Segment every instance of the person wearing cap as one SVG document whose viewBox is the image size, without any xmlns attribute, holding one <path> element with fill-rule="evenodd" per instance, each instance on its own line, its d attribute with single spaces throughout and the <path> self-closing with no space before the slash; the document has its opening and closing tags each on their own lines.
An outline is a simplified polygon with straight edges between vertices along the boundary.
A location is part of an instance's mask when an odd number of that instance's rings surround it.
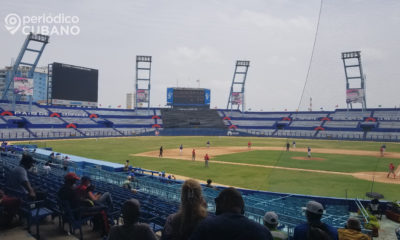
<svg viewBox="0 0 400 240">
<path fill-rule="evenodd" d="M 264 225 L 265 226 L 269 229 L 274 240 L 286 240 L 288 239 L 288 235 L 284 232 L 277 229 L 278 224 L 279 224 L 277 215 L 275 212 L 271 211 L 272 212 L 266 212 L 263 219 Z"/>
<path fill-rule="evenodd" d="M 98 192 L 97 193 L 93 193 L 94 187 L 91 183 L 91 178 L 87 176 L 83 176 L 81 180 L 81 185 L 77 186 L 75 190 L 78 196 L 81 200 L 86 200 L 88 199 L 92 201 L 97 205 L 106 206 L 110 212 L 113 208 L 113 201 L 110 193 L 106 192 L 102 194 Z"/>
<path fill-rule="evenodd" d="M 207 215 L 207 206 L 202 194 L 202 189 L 200 184 L 197 180 L 189 179 L 183 183 L 181 191 L 181 202 L 180 207 L 178 212 L 173 214 L 169 215 L 166 221 L 162 234 L 161 240 L 173 240 L 188 239 L 194 230 L 198 225 Z"/>
<path fill-rule="evenodd" d="M 61 200 L 66 201 L 67 201 L 72 209 L 78 208 L 80 204 L 80 201 L 78 196 L 75 191 L 74 186 L 78 179 L 79 180 L 81 179 L 73 172 L 68 172 L 64 177 L 64 183 L 58 192 L 58 196 Z"/>
<path fill-rule="evenodd" d="M 294 231 L 294 235 L 293 239 L 296 240 L 313 239 L 318 240 L 329 239 L 338 240 L 338 236 L 337 229 L 325 223 L 321 223 L 321 219 L 324 213 L 324 209 L 322 205 L 318 202 L 314 201 L 309 201 L 306 206 L 305 211 L 307 222 L 299 225 L 295 227 Z"/>
<path fill-rule="evenodd" d="M 109 237 L 108 235 L 108 240 L 127 240 L 131 239 L 150 240 L 155 240 L 157 239 L 155 235 L 148 225 L 143 223 L 138 222 L 140 214 L 140 205 L 138 200 L 134 199 L 130 199 L 125 202 L 124 203 L 121 210 L 124 222 L 124 224 L 120 226 L 113 226 L 110 230 Z"/>
<path fill-rule="evenodd" d="M 32 168 L 35 162 L 32 156 L 24 154 L 22 157 L 20 161 L 20 165 L 14 168 L 8 176 L 6 184 L 7 187 L 21 193 L 26 194 L 32 199 L 36 199 L 36 193 L 29 181 L 27 171 Z"/>
<path fill-rule="evenodd" d="M 344 229 L 338 229 L 338 235 L 340 240 L 371 240 L 371 238 L 367 235 L 361 232 L 361 224 L 358 218 L 350 217 L 348 220 Z"/>
<path fill-rule="evenodd" d="M 208 217 L 201 222 L 190 238 L 190 240 L 232 240 L 232 239 L 239 240 L 271 240 L 273 239 L 269 230 L 263 226 L 251 220 L 244 216 L 244 202 L 240 192 L 234 188 L 230 187 L 230 188 L 223 189 L 215 200 L 216 208 L 215 217 Z"/>
</svg>

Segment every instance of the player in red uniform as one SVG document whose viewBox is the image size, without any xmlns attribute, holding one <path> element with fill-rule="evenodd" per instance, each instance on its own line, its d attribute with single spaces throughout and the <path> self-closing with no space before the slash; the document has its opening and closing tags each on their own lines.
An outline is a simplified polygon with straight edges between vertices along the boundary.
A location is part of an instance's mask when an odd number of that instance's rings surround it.
<svg viewBox="0 0 400 240">
<path fill-rule="evenodd" d="M 392 162 L 391 164 L 390 162 L 389 166 L 389 170 L 387 176 L 388 179 L 391 173 L 392 175 L 393 173 L 394 178 L 396 178 L 395 169 L 395 167 Z"/>
<path fill-rule="evenodd" d="M 205 163 L 205 167 L 209 168 L 208 167 L 209 157 L 207 152 L 206 155 L 204 157 Z"/>
</svg>

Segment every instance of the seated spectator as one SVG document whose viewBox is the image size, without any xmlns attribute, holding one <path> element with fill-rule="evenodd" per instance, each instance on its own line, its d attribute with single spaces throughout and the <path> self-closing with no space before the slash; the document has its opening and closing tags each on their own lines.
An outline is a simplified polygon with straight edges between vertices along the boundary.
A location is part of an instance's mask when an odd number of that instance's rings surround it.
<svg viewBox="0 0 400 240">
<path fill-rule="evenodd" d="M 122 207 L 121 211 L 123 216 L 124 224 L 120 226 L 115 226 L 111 228 L 110 233 L 107 240 L 128 240 L 132 239 L 149 240 L 157 240 L 156 236 L 147 224 L 140 223 L 138 222 L 140 214 L 140 205 L 137 199 L 130 199 L 125 202 Z"/>
<path fill-rule="evenodd" d="M 126 160 L 124 167 L 124 171 L 127 171 L 125 172 L 129 171 L 129 160 Z"/>
<path fill-rule="evenodd" d="M 211 188 L 215 190 L 217 190 L 217 188 L 216 187 L 212 185 L 212 180 L 211 179 L 207 179 L 207 182 L 206 187 Z"/>
<path fill-rule="evenodd" d="M 47 161 L 43 167 L 45 173 L 48 174 L 49 174 L 49 173 L 51 169 L 50 165 L 50 161 Z"/>
<path fill-rule="evenodd" d="M 305 211 L 307 222 L 299 225 L 295 227 L 293 240 L 298 240 L 311 239 L 320 240 L 329 239 L 338 240 L 338 236 L 337 229 L 327 224 L 320 222 L 324 212 L 323 206 L 319 203 L 315 201 L 309 201 L 306 206 Z"/>
<path fill-rule="evenodd" d="M 106 206 L 109 211 L 112 211 L 113 207 L 113 203 L 111 195 L 108 191 L 102 194 L 100 193 L 93 193 L 94 189 L 94 187 L 91 183 L 91 179 L 89 177 L 85 176 L 81 178 L 81 183 L 78 187 L 77 185 L 76 191 L 79 198 L 84 201 L 86 200 L 90 200 L 91 201 L 96 205 Z"/>
<path fill-rule="evenodd" d="M 188 179 L 183 183 L 181 193 L 181 203 L 180 208 L 178 212 L 169 216 L 166 221 L 163 231 L 161 240 L 179 240 L 188 239 L 197 225 L 207 216 L 207 206 L 202 194 L 202 190 L 201 186 L 197 181 L 192 179 Z"/>
<path fill-rule="evenodd" d="M 288 238 L 288 237 L 287 233 L 284 232 L 277 229 L 278 223 L 279 225 L 278 218 L 278 217 L 276 213 L 272 211 L 273 212 L 266 212 L 263 219 L 264 225 L 265 226 L 269 229 L 274 240 L 287 240 Z"/>
<path fill-rule="evenodd" d="M 122 186 L 123 188 L 127 188 L 128 189 L 132 192 L 135 193 L 137 193 L 137 190 L 132 187 L 132 177 L 129 175 L 128 175 L 126 180 L 124 182 Z"/>
<path fill-rule="evenodd" d="M 45 198 L 46 194 L 42 192 L 34 190 L 29 181 L 27 171 L 32 168 L 35 162 L 33 158 L 29 155 L 22 155 L 22 157 L 20 161 L 20 165 L 14 168 L 8 176 L 6 186 L 9 188 L 22 194 L 26 194 L 30 200 L 41 200 Z"/>
<path fill-rule="evenodd" d="M 12 226 L 13 221 L 14 217 L 18 214 L 19 208 L 21 204 L 21 200 L 17 198 L 6 196 L 2 190 L 0 190 L 0 205 L 3 209 L 3 211 L 0 211 L 0 228 L 5 227 L 3 228 L 8 228 Z"/>
<path fill-rule="evenodd" d="M 58 192 L 58 196 L 61 200 L 66 201 L 67 201 L 72 209 L 77 209 L 80 205 L 80 200 L 78 196 L 75 191 L 74 184 L 75 186 L 76 181 L 80 179 L 75 173 L 71 172 L 67 173 L 64 177 L 64 183 Z"/>
<path fill-rule="evenodd" d="M 76 181 L 80 179 L 75 173 L 69 171 L 64 177 L 64 183 L 58 192 L 58 197 L 63 201 L 67 201 L 72 210 L 76 209 L 81 208 L 79 213 L 86 216 L 94 216 L 94 222 L 93 226 L 94 230 L 101 230 L 101 236 L 105 236 L 109 231 L 109 227 L 107 219 L 107 215 L 104 210 L 104 207 L 96 207 L 88 205 L 87 202 L 83 201 L 80 198 L 74 186 Z"/>
<path fill-rule="evenodd" d="M 272 240 L 272 236 L 268 229 L 244 216 L 244 201 L 239 191 L 234 188 L 227 188 L 220 192 L 220 193 L 215 200 L 216 208 L 215 217 L 209 217 L 202 221 L 192 235 L 190 239 L 193 240 L 233 240 L 231 239 L 240 240 Z"/>
<path fill-rule="evenodd" d="M 338 229 L 338 232 L 339 240 L 369 240 L 371 239 L 368 235 L 361 233 L 361 225 L 360 221 L 356 218 L 349 218 L 344 229 Z"/>
</svg>

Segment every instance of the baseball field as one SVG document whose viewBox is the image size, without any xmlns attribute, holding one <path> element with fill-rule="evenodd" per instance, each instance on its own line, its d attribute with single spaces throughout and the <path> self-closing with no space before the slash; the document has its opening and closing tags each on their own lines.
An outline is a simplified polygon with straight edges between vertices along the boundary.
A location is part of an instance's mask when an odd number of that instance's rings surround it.
<svg viewBox="0 0 400 240">
<path fill-rule="evenodd" d="M 229 137 L 130 137 L 128 138 L 112 138 L 65 140 L 38 142 L 29 142 L 42 147 L 52 147 L 54 151 L 123 164 L 128 158 L 132 166 L 161 171 L 175 175 L 178 179 L 193 178 L 203 181 L 209 178 L 216 184 L 226 185 L 249 189 L 262 190 L 277 192 L 349 198 L 366 198 L 365 193 L 371 190 L 383 194 L 387 200 L 400 200 L 400 175 L 395 179 L 391 176 L 387 178 L 389 164 L 393 163 L 396 167 L 396 173 L 400 173 L 400 143 L 386 143 L 386 149 L 385 156 L 381 156 L 379 150 L 383 142 L 367 142 L 296 139 L 296 148 L 292 147 L 293 139 Z M 209 167 L 205 168 L 203 159 L 206 152 L 210 157 Z M 163 157 L 159 159 L 159 149 L 162 145 L 164 150 Z M 196 161 L 192 160 L 192 149 L 196 149 Z M 307 157 L 307 146 L 311 147 L 311 158 Z M 291 145 L 290 151 L 286 151 L 286 144 L 287 140 Z M 181 143 L 183 147 L 183 152 L 178 151 Z M 210 148 L 205 144 L 210 140 Z M 253 144 L 248 148 L 249 140 Z"/>
</svg>

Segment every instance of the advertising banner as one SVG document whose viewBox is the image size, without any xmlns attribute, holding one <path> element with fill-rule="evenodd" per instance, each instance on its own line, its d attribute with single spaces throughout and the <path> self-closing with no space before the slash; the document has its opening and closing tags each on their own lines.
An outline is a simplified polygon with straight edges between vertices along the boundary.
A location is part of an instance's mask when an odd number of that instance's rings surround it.
<svg viewBox="0 0 400 240">
<path fill-rule="evenodd" d="M 168 105 L 172 105 L 173 103 L 173 97 L 174 89 L 172 88 L 167 88 L 167 103 Z"/>
<path fill-rule="evenodd" d="M 137 103 L 149 102 L 148 101 L 148 90 L 138 89 L 136 93 L 136 99 Z"/>
<path fill-rule="evenodd" d="M 362 103 L 363 101 L 364 94 L 364 90 L 362 89 L 349 89 L 347 90 L 346 91 L 346 102 L 349 103 Z"/>
<path fill-rule="evenodd" d="M 232 104 L 241 105 L 242 103 L 242 98 L 243 94 L 238 92 L 233 92 L 232 95 Z"/>
<path fill-rule="evenodd" d="M 16 94 L 28 96 L 32 96 L 33 94 L 33 79 L 29 78 L 18 77 L 14 77 L 14 93 Z"/>
</svg>

